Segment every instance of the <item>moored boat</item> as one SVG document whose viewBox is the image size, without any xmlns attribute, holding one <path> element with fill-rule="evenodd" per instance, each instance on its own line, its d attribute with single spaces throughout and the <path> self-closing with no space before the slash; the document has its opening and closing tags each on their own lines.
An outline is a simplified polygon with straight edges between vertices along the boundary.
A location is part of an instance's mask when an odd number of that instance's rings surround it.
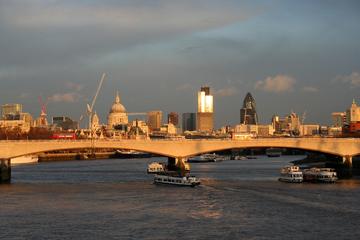
<svg viewBox="0 0 360 240">
<path fill-rule="evenodd" d="M 240 156 L 239 155 L 235 156 L 231 159 L 236 160 L 244 160 L 248 159 L 244 156 Z"/>
<path fill-rule="evenodd" d="M 126 159 L 131 158 L 151 158 L 152 156 L 152 154 L 150 153 L 142 152 L 131 150 L 117 150 L 115 153 L 115 157 L 118 158 Z"/>
<path fill-rule="evenodd" d="M 200 180 L 197 178 L 193 176 L 179 176 L 163 175 L 155 174 L 154 179 L 154 183 L 157 184 L 164 184 L 182 186 L 187 186 L 194 187 L 198 185 L 200 185 Z"/>
<path fill-rule="evenodd" d="M 282 153 L 281 149 L 277 148 L 269 148 L 267 149 L 266 150 L 266 155 L 269 157 L 279 157 L 283 154 Z"/>
<path fill-rule="evenodd" d="M 304 181 L 311 182 L 329 183 L 333 183 L 337 181 L 338 180 L 336 171 L 334 169 L 330 168 L 319 168 L 313 167 L 315 168 L 306 169 L 303 171 L 303 175 Z"/>
<path fill-rule="evenodd" d="M 227 159 L 223 156 L 218 155 L 214 153 L 213 154 L 209 153 L 208 153 L 192 157 L 187 160 L 187 162 L 194 163 L 210 162 L 214 162 L 226 160 Z"/>
<path fill-rule="evenodd" d="M 304 182 L 303 181 L 303 173 L 301 172 L 299 167 L 294 165 L 295 166 L 287 166 L 281 169 L 280 174 L 279 181 L 285 182 L 298 183 Z"/>
<path fill-rule="evenodd" d="M 149 164 L 147 168 L 147 173 L 150 174 L 154 174 L 161 173 L 165 172 L 166 168 L 165 164 L 163 163 L 155 162 L 153 162 Z"/>
</svg>

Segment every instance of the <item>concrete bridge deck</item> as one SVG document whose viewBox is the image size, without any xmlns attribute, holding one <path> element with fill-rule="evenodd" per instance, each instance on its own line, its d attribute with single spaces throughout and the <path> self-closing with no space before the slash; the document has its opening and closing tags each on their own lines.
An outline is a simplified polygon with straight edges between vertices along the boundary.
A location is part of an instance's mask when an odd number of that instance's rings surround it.
<svg viewBox="0 0 360 240">
<path fill-rule="evenodd" d="M 208 139 L 194 140 L 115 140 L 107 139 L 85 140 L 34 140 L 12 141 L 0 141 L 0 159 L 6 159 L 31 154 L 60 150 L 82 149 L 89 148 L 103 148 L 124 149 L 135 150 L 152 153 L 175 158 L 185 158 L 203 153 L 230 149 L 245 148 L 270 147 L 289 148 L 300 149 L 325 153 L 345 157 L 351 157 L 360 154 L 360 139 L 350 138 L 258 138 L 246 140 L 212 140 Z"/>
</svg>

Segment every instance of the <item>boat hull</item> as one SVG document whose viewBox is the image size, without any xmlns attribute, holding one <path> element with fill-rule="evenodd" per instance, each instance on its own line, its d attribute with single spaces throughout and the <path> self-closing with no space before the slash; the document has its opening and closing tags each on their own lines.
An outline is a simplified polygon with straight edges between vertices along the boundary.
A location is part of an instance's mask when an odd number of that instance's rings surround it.
<svg viewBox="0 0 360 240">
<path fill-rule="evenodd" d="M 289 178 L 280 177 L 278 180 L 282 182 L 293 183 L 302 183 L 303 181 L 303 179 L 299 179 Z"/>
<path fill-rule="evenodd" d="M 334 183 L 338 180 L 336 172 L 332 169 L 328 168 L 313 168 L 305 170 L 304 171 L 303 173 L 304 181 L 308 182 L 319 183 Z"/>
<path fill-rule="evenodd" d="M 165 175 L 155 175 L 154 178 L 154 184 L 168 185 L 181 186 L 194 187 L 198 185 L 200 185 L 200 181 L 197 179 L 193 177 L 176 177 Z"/>
</svg>

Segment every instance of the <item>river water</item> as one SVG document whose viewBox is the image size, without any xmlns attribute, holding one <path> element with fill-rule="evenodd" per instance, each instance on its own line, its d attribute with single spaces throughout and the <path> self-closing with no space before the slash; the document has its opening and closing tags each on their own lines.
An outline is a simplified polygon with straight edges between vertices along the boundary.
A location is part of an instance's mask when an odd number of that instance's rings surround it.
<svg viewBox="0 0 360 240">
<path fill-rule="evenodd" d="M 0 185 L 0 239 L 360 239 L 360 179 L 342 180 L 335 184 L 290 184 L 277 181 L 279 169 L 291 160 L 299 159 L 299 156 L 283 156 L 279 158 L 269 158 L 263 156 L 255 159 L 198 164 L 192 164 L 192 174 L 202 179 L 202 185 L 195 188 L 153 185 L 152 176 L 145 174 L 147 164 L 153 161 L 166 161 L 166 158 L 138 159 L 121 159 L 43 163 L 32 165 L 12 167 L 12 184 Z"/>
</svg>

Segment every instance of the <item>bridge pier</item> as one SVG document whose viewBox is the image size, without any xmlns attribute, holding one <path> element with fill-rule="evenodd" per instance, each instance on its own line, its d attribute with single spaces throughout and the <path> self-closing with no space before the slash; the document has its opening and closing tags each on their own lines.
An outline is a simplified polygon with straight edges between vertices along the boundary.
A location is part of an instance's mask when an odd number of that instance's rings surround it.
<svg viewBox="0 0 360 240">
<path fill-rule="evenodd" d="M 344 167 L 352 168 L 352 156 L 346 155 L 347 156 L 343 156 L 343 164 L 346 166 Z"/>
<path fill-rule="evenodd" d="M 168 157 L 168 170 L 171 171 L 177 171 L 183 176 L 190 171 L 190 166 L 187 162 L 187 159 L 189 158 L 183 157 L 178 157 L 174 158 L 172 157 Z"/>
<path fill-rule="evenodd" d="M 10 159 L 0 159 L 0 183 L 9 183 L 11 179 L 11 170 Z"/>
<path fill-rule="evenodd" d="M 347 156 L 343 156 L 343 160 L 344 172 L 343 171 L 344 177 L 348 178 L 346 177 L 352 177 L 352 156 L 346 155 Z"/>
</svg>

